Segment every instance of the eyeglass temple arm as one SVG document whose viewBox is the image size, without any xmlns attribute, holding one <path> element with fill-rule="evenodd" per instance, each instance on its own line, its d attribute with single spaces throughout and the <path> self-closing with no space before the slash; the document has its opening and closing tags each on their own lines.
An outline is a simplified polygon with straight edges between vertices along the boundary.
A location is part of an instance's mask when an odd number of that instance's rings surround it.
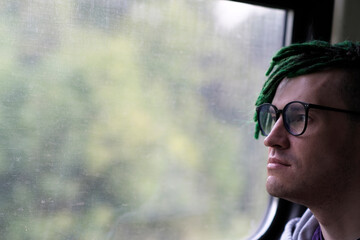
<svg viewBox="0 0 360 240">
<path fill-rule="evenodd" d="M 347 113 L 351 114 L 360 115 L 360 112 L 348 110 L 341 109 L 335 108 L 324 106 L 313 104 L 308 104 L 308 108 L 312 108 L 325 110 L 339 112 Z"/>
</svg>

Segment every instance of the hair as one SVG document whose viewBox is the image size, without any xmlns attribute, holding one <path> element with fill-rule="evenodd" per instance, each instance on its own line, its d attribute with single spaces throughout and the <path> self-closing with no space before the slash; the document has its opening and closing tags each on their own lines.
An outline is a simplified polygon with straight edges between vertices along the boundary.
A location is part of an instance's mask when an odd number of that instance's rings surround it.
<svg viewBox="0 0 360 240">
<path fill-rule="evenodd" d="M 333 45 L 324 41 L 315 40 L 309 42 L 293 44 L 283 48 L 278 51 L 273 58 L 269 68 L 265 75 L 269 77 L 265 82 L 255 104 L 257 106 L 266 103 L 271 103 L 274 97 L 277 88 L 280 82 L 285 78 L 290 78 L 321 71 L 329 69 L 339 69 L 344 70 L 346 78 L 352 79 L 343 84 L 340 93 L 343 98 L 345 103 L 350 107 L 358 106 L 360 103 L 359 95 L 360 91 L 360 42 L 353 42 L 347 41 L 339 43 Z M 254 120 L 256 124 L 255 131 L 255 138 L 258 139 L 260 130 L 257 120 L 257 113 L 255 113 Z M 354 103 L 354 98 L 356 99 Z"/>
</svg>

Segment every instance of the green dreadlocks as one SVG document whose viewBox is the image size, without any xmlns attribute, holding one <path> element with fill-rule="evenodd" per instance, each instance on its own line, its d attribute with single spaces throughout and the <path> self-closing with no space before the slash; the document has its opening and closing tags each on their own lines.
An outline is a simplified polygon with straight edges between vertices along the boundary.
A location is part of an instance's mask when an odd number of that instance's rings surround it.
<svg viewBox="0 0 360 240">
<path fill-rule="evenodd" d="M 279 50 L 273 58 L 269 68 L 265 75 L 269 77 L 266 82 L 265 82 L 255 105 L 258 106 L 264 103 L 270 103 L 273 99 L 277 88 L 280 82 L 286 77 L 290 78 L 302 75 L 316 72 L 330 68 L 338 68 L 357 67 L 360 71 L 360 42 L 353 42 L 347 41 L 332 45 L 330 43 L 322 41 L 313 41 L 309 42 L 290 45 Z M 255 134 L 255 138 L 258 139 L 259 133 L 259 126 L 257 122 L 257 116 L 256 112 L 254 118 L 256 125 Z"/>
</svg>

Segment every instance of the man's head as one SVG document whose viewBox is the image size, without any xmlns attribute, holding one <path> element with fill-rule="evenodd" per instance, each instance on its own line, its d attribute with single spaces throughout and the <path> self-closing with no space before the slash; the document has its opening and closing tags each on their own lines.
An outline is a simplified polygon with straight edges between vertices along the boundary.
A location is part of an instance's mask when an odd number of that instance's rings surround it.
<svg viewBox="0 0 360 240">
<path fill-rule="evenodd" d="M 326 70 L 329 69 L 342 69 L 346 75 L 344 78 L 345 79 L 344 84 L 340 86 L 340 93 L 346 103 L 353 109 L 357 107 L 360 111 L 360 98 L 353 98 L 360 94 L 360 42 L 355 43 L 346 41 L 344 42 L 332 45 L 326 42 L 320 41 L 306 42 L 308 43 L 295 44 L 282 48 L 273 58 L 270 66 L 266 74 L 268 78 L 264 84 L 255 105 L 258 106 L 264 103 L 271 103 L 277 88 L 281 81 L 285 78 L 290 78 L 303 75 Z M 260 128 L 256 123 L 255 138 L 258 138 Z M 255 114 L 254 120 L 257 124 L 257 115 Z"/>
<path fill-rule="evenodd" d="M 333 46 L 323 42 L 313 42 L 288 47 L 280 51 L 270 68 L 269 73 L 273 71 L 265 85 L 256 105 L 271 103 L 271 107 L 278 110 L 278 121 L 273 121 L 264 143 L 269 149 L 267 189 L 270 194 L 310 206 L 316 204 L 320 204 L 327 200 L 332 200 L 342 193 L 352 191 L 355 183 L 359 181 L 360 169 L 360 153 L 359 149 L 360 139 L 355 133 L 360 133 L 360 128 L 351 114 L 332 109 L 353 110 L 360 107 L 353 102 L 359 102 L 360 97 L 357 93 L 360 88 L 360 81 L 359 74 L 360 58 L 359 45 L 348 42 Z M 284 120 L 284 111 L 287 119 Z M 288 104 L 295 101 L 295 104 Z M 306 126 L 302 124 L 306 121 Z"/>
</svg>

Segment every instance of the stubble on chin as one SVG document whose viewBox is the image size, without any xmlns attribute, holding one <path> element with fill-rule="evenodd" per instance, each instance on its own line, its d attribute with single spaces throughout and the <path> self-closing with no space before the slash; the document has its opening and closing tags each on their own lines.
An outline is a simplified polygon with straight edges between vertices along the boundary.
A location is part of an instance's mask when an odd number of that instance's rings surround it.
<svg viewBox="0 0 360 240">
<path fill-rule="evenodd" d="M 284 189 L 284 187 L 279 180 L 275 176 L 271 176 L 271 175 L 267 177 L 266 184 L 266 189 L 268 193 L 272 196 L 277 197 L 283 197 Z"/>
<path fill-rule="evenodd" d="M 294 189 L 291 189 L 291 187 L 286 185 L 289 181 L 286 181 L 282 179 L 279 179 L 278 177 L 270 175 L 271 176 L 268 176 L 266 183 L 266 189 L 267 191 L 271 196 L 285 199 L 289 200 L 294 201 L 294 195 L 297 195 L 294 193 Z M 284 184 L 283 180 L 284 181 L 286 182 Z"/>
</svg>

